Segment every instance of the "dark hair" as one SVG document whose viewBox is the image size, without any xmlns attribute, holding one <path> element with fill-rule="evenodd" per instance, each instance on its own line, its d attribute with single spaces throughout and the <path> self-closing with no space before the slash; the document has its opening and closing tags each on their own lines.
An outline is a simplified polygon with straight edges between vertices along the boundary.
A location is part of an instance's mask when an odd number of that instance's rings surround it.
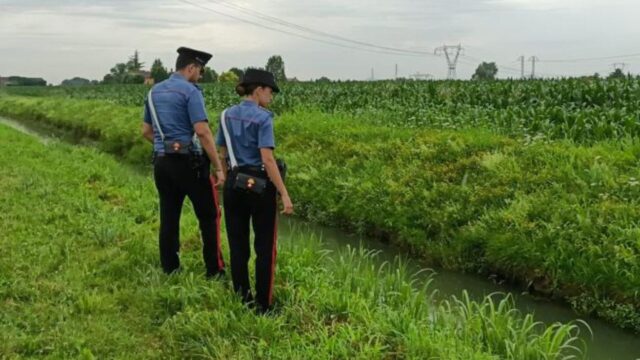
<svg viewBox="0 0 640 360">
<path fill-rule="evenodd" d="M 188 66 L 192 64 L 194 64 L 198 66 L 202 66 L 199 62 L 192 58 L 183 55 L 179 55 L 176 61 L 176 71 L 184 69 Z"/>
<path fill-rule="evenodd" d="M 245 96 L 253 94 L 254 91 L 259 87 L 263 86 L 265 85 L 254 83 L 250 84 L 238 84 L 235 89 L 237 94 L 240 96 Z"/>
</svg>

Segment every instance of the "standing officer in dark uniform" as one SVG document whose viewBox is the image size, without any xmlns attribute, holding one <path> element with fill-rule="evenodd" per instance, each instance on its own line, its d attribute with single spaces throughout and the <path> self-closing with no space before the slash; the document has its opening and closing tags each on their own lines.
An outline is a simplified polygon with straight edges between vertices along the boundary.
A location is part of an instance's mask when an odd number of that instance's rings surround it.
<svg viewBox="0 0 640 360">
<path fill-rule="evenodd" d="M 216 187 L 224 183 L 225 177 L 209 126 L 202 91 L 196 84 L 206 64 L 213 55 L 200 51 L 182 47 L 177 50 L 179 54 L 176 63 L 176 71 L 170 78 L 155 85 L 149 93 L 145 102 L 144 119 L 142 131 L 144 137 L 154 144 L 154 177 L 160 200 L 160 226 L 159 243 L 161 264 L 165 273 L 172 273 L 180 268 L 179 249 L 179 225 L 182 207 L 185 196 L 192 202 L 198 220 L 203 242 L 203 254 L 207 277 L 213 277 L 224 273 L 224 264 L 220 248 L 220 211 L 218 203 Z M 212 161 L 215 166 L 215 176 L 210 175 L 210 165 Z"/>
<path fill-rule="evenodd" d="M 222 114 L 216 140 L 222 156 L 226 158 L 229 165 L 229 172 L 224 188 L 224 211 L 231 258 L 231 271 L 234 289 L 242 298 L 245 303 L 253 304 L 254 299 L 251 292 L 248 269 L 248 263 L 250 256 L 250 221 L 252 224 L 255 236 L 254 248 L 256 252 L 256 303 L 260 312 L 265 312 L 271 309 L 276 256 L 277 230 L 277 192 L 281 195 L 284 214 L 292 214 L 293 206 L 273 153 L 275 146 L 273 126 L 273 114 L 264 108 L 272 101 L 273 93 L 279 92 L 273 74 L 264 70 L 250 69 L 245 72 L 242 80 L 236 88 L 237 93 L 245 98 L 242 102 L 225 110 Z"/>
</svg>

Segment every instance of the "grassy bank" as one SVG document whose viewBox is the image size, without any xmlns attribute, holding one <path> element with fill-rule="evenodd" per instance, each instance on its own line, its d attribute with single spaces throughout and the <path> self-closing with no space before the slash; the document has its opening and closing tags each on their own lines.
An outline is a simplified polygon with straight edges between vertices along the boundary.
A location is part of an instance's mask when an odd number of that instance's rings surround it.
<svg viewBox="0 0 640 360">
<path fill-rule="evenodd" d="M 640 78 L 610 80 L 602 79 L 517 80 L 479 81 L 358 81 L 323 83 L 301 82 L 281 83 L 283 91 L 275 99 L 270 108 L 280 115 L 301 108 L 310 108 L 322 113 L 354 116 L 369 124 L 409 128 L 424 128 L 453 130 L 483 128 L 493 133 L 521 138 L 568 139 L 578 143 L 589 144 L 598 141 L 640 136 Z M 98 100 L 124 106 L 139 107 L 149 90 L 146 85 L 101 85 L 97 86 L 63 87 L 5 87 L 0 92 L 19 96 L 42 97 L 54 97 L 62 99 Z M 236 103 L 238 99 L 230 83 L 202 84 L 206 102 L 212 109 L 221 109 Z"/>
<path fill-rule="evenodd" d="M 533 291 L 564 299 L 583 312 L 595 313 L 624 327 L 640 330 L 640 261 L 640 237 L 639 170 L 640 144 L 635 140 L 600 142 L 590 147 L 569 142 L 527 143 L 479 130 L 455 131 L 420 130 L 369 125 L 347 116 L 291 112 L 277 119 L 278 143 L 292 170 L 289 185 L 300 212 L 312 220 L 349 228 L 387 239 L 444 267 L 495 273 L 522 283 Z M 147 161 L 149 148 L 138 136 L 140 109 L 95 101 L 5 97 L 0 100 L 0 113 L 19 118 L 33 119 L 69 129 L 96 138 L 104 149 L 138 162 Z"/>
<path fill-rule="evenodd" d="M 56 143 L 45 144 L 0 125 L 0 221 L 3 255 L 0 259 L 0 356 L 6 358 L 46 356 L 52 358 L 103 358 L 324 359 L 328 358 L 555 359 L 575 353 L 575 325 L 533 326 L 532 316 L 521 317 L 513 311 L 509 300 L 473 302 L 463 296 L 438 305 L 431 304 L 429 290 L 413 288 L 401 263 L 392 270 L 375 268 L 370 260 L 372 255 L 361 250 L 350 250 L 329 259 L 315 239 L 299 239 L 280 248 L 276 293 L 278 313 L 264 318 L 244 308 L 229 289 L 228 281 L 206 281 L 200 257 L 197 227 L 191 210 L 184 214 L 182 228 L 184 271 L 178 275 L 164 276 L 157 265 L 155 192 L 151 180 L 123 168 L 116 160 L 95 150 Z"/>
</svg>

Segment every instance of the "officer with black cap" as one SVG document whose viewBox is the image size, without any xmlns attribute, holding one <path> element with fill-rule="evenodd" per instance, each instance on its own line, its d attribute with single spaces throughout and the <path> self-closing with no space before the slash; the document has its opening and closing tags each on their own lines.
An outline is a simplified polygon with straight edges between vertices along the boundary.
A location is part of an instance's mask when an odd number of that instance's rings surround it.
<svg viewBox="0 0 640 360">
<path fill-rule="evenodd" d="M 241 103 L 226 109 L 221 116 L 216 141 L 222 156 L 226 159 L 228 175 L 224 188 L 224 209 L 227 234 L 230 247 L 231 271 L 234 290 L 241 296 L 244 302 L 257 305 L 260 312 L 267 312 L 272 308 L 274 275 L 277 249 L 277 193 L 281 196 L 283 207 L 282 214 L 292 214 L 293 206 L 283 180 L 285 166 L 276 161 L 273 154 L 275 146 L 273 113 L 265 109 L 271 102 L 274 94 L 280 90 L 272 73 L 256 69 L 247 69 L 235 92 L 244 97 Z M 248 269 L 248 263 L 250 256 L 250 222 L 252 223 L 255 237 L 254 248 L 256 252 L 256 285 L 255 300 L 251 292 Z"/>
<path fill-rule="evenodd" d="M 154 177 L 160 200 L 160 220 L 159 243 L 161 264 L 165 273 L 172 273 L 180 268 L 179 249 L 179 226 L 182 207 L 185 197 L 190 198 L 198 220 L 203 243 L 203 255 L 208 278 L 224 274 L 224 266 L 220 246 L 220 215 L 216 187 L 224 183 L 225 177 L 208 122 L 202 90 L 196 85 L 207 62 L 211 59 L 212 54 L 184 47 L 180 47 L 177 51 L 176 71 L 168 79 L 153 86 L 145 101 L 142 135 L 154 145 Z M 212 161 L 215 167 L 215 176 L 211 175 L 210 167 Z"/>
</svg>

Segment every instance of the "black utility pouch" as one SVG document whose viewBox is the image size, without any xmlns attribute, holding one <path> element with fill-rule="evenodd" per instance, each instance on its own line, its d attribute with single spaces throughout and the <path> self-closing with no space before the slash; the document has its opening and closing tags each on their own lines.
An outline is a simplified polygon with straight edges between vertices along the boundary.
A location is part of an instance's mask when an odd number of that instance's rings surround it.
<svg viewBox="0 0 640 360">
<path fill-rule="evenodd" d="M 191 142 L 170 141 L 166 140 L 163 142 L 164 146 L 164 150 L 165 154 L 181 154 L 186 155 L 190 154 L 191 148 Z"/>
<path fill-rule="evenodd" d="M 262 178 L 240 172 L 236 172 L 233 184 L 233 189 L 238 190 L 242 190 L 253 193 L 258 194 L 263 194 L 267 186 L 267 179 Z"/>
</svg>

